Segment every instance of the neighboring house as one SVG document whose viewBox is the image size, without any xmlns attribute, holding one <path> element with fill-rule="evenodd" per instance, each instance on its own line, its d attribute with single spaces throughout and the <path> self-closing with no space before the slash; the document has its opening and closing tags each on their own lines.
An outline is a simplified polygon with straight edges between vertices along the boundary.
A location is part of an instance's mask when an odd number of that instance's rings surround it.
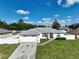
<svg viewBox="0 0 79 59">
<path fill-rule="evenodd" d="M 45 28 L 41 27 L 40 29 L 40 27 L 38 28 L 30 29 L 26 31 L 21 32 L 20 35 L 22 37 L 35 37 L 39 40 L 37 41 L 40 42 L 40 39 L 54 39 L 62 37 L 64 37 L 69 40 L 71 40 L 75 39 L 75 36 L 71 34 L 69 34 L 60 30 L 58 30 L 50 28 Z"/>
<path fill-rule="evenodd" d="M 7 37 L 11 35 L 12 35 L 12 31 L 1 28 L 0 29 L 0 38 Z"/>
<path fill-rule="evenodd" d="M 67 32 L 70 33 L 76 36 L 74 37 L 77 39 L 79 39 L 79 26 L 77 29 L 71 30 Z"/>
<path fill-rule="evenodd" d="M 64 32 L 70 31 L 69 30 L 68 26 L 63 26 L 58 29 L 61 30 Z"/>
</svg>

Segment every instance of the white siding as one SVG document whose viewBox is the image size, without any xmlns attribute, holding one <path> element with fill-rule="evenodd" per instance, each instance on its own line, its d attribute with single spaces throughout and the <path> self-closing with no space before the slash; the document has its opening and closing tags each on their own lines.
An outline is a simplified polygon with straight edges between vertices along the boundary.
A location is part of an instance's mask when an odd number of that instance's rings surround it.
<svg viewBox="0 0 79 59">
<path fill-rule="evenodd" d="M 67 41 L 68 40 L 75 40 L 75 35 L 68 34 L 64 35 L 66 34 L 60 34 L 60 37 L 65 37 Z M 53 34 L 53 38 L 56 39 L 58 34 Z"/>
<path fill-rule="evenodd" d="M 76 35 L 77 39 L 79 39 L 79 35 Z"/>
<path fill-rule="evenodd" d="M 43 34 L 40 34 L 40 39 L 47 39 L 47 37 L 43 37 Z"/>
<path fill-rule="evenodd" d="M 15 44 L 25 42 L 35 42 L 40 43 L 40 39 L 37 37 L 27 37 L 17 36 L 19 37 L 15 36 L 16 37 L 12 36 L 10 37 L 8 37 L 0 38 L 0 44 Z"/>
<path fill-rule="evenodd" d="M 42 34 L 41 34 L 37 36 L 37 42 L 40 43 L 40 40 L 42 36 Z"/>
<path fill-rule="evenodd" d="M 56 39 L 58 34 L 53 34 L 53 39 Z M 60 34 L 59 33 L 60 37 L 65 37 L 64 34 Z"/>
<path fill-rule="evenodd" d="M 68 40 L 75 40 L 75 35 L 65 35 L 67 41 Z"/>
<path fill-rule="evenodd" d="M 37 39 L 39 38 L 35 37 L 29 37 L 31 36 L 27 37 L 24 37 L 20 36 L 19 38 L 19 42 L 37 42 Z"/>
<path fill-rule="evenodd" d="M 17 35 L 12 36 L 8 37 L 3 37 L 1 38 L 0 36 L 0 44 L 15 44 L 25 42 L 35 42 L 40 43 L 40 39 L 43 39 L 41 38 L 46 39 L 46 37 L 42 37 L 42 34 L 41 34 L 37 36 L 27 36 L 25 37 Z M 69 35 L 71 34 L 64 35 L 66 34 L 60 34 L 60 37 L 64 37 L 68 40 L 75 40 L 75 35 Z M 58 34 L 53 34 L 53 39 L 56 39 Z"/>
</svg>

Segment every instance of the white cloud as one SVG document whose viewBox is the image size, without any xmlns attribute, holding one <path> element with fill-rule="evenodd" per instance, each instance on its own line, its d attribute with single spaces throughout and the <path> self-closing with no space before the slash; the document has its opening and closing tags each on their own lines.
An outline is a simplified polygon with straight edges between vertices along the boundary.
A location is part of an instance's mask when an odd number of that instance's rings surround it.
<svg viewBox="0 0 79 59">
<path fill-rule="evenodd" d="M 64 20 L 58 20 L 58 21 L 61 25 L 62 26 L 66 25 L 66 21 Z"/>
<path fill-rule="evenodd" d="M 62 0 L 59 0 L 57 1 L 58 5 L 61 5 Z"/>
<path fill-rule="evenodd" d="M 59 17 L 60 15 L 59 14 L 55 14 L 54 17 Z"/>
<path fill-rule="evenodd" d="M 73 22 L 72 19 L 66 19 L 62 20 L 58 20 L 58 21 L 61 25 L 62 26 L 70 24 Z"/>
<path fill-rule="evenodd" d="M 41 24 L 43 22 L 41 21 L 37 21 L 37 24 Z"/>
<path fill-rule="evenodd" d="M 79 0 L 66 0 L 67 3 L 62 6 L 67 7 L 71 7 L 69 6 L 76 4 L 74 3 L 79 3 Z"/>
<path fill-rule="evenodd" d="M 71 20 L 69 19 L 65 19 L 63 20 L 58 20 L 58 21 L 61 25 L 62 26 L 67 25 L 71 23 Z"/>
<path fill-rule="evenodd" d="M 47 18 L 43 18 L 39 21 L 36 22 L 37 25 L 42 25 L 47 26 L 51 26 L 52 22 L 52 18 L 48 17 Z"/>
<path fill-rule="evenodd" d="M 79 3 L 79 0 L 66 0 L 66 3 L 64 4 L 60 4 L 65 0 L 59 0 L 57 1 L 58 5 L 61 5 L 63 7 L 69 7 L 75 4 L 75 3 Z"/>
<path fill-rule="evenodd" d="M 30 11 L 21 10 L 17 10 L 16 13 L 19 14 L 30 14 Z"/>
<path fill-rule="evenodd" d="M 42 18 L 42 20 L 36 22 L 36 24 L 40 25 L 51 26 L 53 21 L 55 21 L 51 18 Z M 62 26 L 70 24 L 73 22 L 71 18 L 69 17 L 71 16 L 68 16 L 69 18 L 61 20 L 57 20 Z M 50 19 L 51 19 L 51 20 L 50 21 Z"/>
<path fill-rule="evenodd" d="M 53 18 L 42 18 L 43 21 L 49 21 Z"/>
<path fill-rule="evenodd" d="M 9 23 L 15 23 L 13 22 L 17 23 L 17 20 L 14 20 Z"/>
<path fill-rule="evenodd" d="M 72 16 L 68 16 L 65 18 L 72 18 Z"/>
<path fill-rule="evenodd" d="M 51 3 L 47 2 L 49 3 L 46 3 L 47 6 L 51 7 Z"/>
<path fill-rule="evenodd" d="M 61 20 L 62 23 L 66 23 L 66 21 L 65 20 Z"/>
<path fill-rule="evenodd" d="M 28 21 L 25 23 L 34 24 L 34 21 Z"/>
<path fill-rule="evenodd" d="M 51 23 L 52 18 L 42 18 L 42 25 L 49 26 L 50 26 L 52 22 Z"/>
<path fill-rule="evenodd" d="M 29 20 L 29 17 L 24 17 L 21 19 L 28 20 Z"/>
<path fill-rule="evenodd" d="M 67 22 L 71 22 L 73 20 L 71 19 L 67 19 Z"/>
</svg>

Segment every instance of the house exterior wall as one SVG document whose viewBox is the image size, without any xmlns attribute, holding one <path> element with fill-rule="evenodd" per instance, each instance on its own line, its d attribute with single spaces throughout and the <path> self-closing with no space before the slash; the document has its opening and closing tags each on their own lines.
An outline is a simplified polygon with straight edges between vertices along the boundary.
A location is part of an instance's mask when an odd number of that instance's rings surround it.
<svg viewBox="0 0 79 59">
<path fill-rule="evenodd" d="M 39 35 L 40 39 L 48 39 L 46 38 L 51 39 L 50 37 L 50 33 L 49 32 L 47 37 L 43 37 L 43 32 L 41 35 L 40 33 L 40 37 Z"/>
<path fill-rule="evenodd" d="M 0 44 L 16 44 L 24 42 L 35 42 L 40 43 L 40 40 L 38 40 L 38 37 L 29 37 L 17 36 L 19 37 L 15 36 L 12 36 L 8 37 L 0 38 Z"/>
<path fill-rule="evenodd" d="M 59 34 L 61 38 L 62 37 L 66 38 L 66 40 L 75 40 L 75 35 L 67 34 L 68 35 L 62 34 Z M 56 39 L 58 34 L 53 34 L 53 38 Z"/>
<path fill-rule="evenodd" d="M 68 40 L 75 40 L 75 35 L 65 35 L 67 41 Z"/>
<path fill-rule="evenodd" d="M 40 35 L 40 39 L 47 39 L 47 37 L 43 37 L 43 36 L 42 32 Z"/>
<path fill-rule="evenodd" d="M 60 37 L 64 37 L 64 34 L 57 34 L 53 34 L 53 39 L 56 39 L 57 37 L 57 35 L 60 35 Z"/>
<path fill-rule="evenodd" d="M 37 39 L 39 38 L 35 37 L 29 37 L 31 36 L 27 37 L 20 36 L 19 38 L 19 42 L 37 42 Z"/>
<path fill-rule="evenodd" d="M 45 37 L 42 37 L 42 34 L 41 34 L 37 36 L 28 36 L 24 37 L 20 35 L 19 36 L 15 35 L 17 36 L 12 36 L 8 37 L 0 38 L 0 44 L 15 44 L 25 42 L 35 42 L 40 43 L 40 39 L 44 38 L 45 40 Z M 68 34 L 70 35 L 66 34 L 68 35 L 62 34 L 60 34 L 60 37 L 65 37 L 67 41 L 68 40 L 75 40 L 75 35 L 72 35 Z M 59 34 L 53 34 L 53 39 L 57 38 L 57 35 Z M 49 36 L 49 35 L 48 34 L 48 36 Z M 48 38 L 46 38 L 46 39 L 47 39 Z"/>
<path fill-rule="evenodd" d="M 35 42 L 36 39 L 39 44 L 40 42 L 40 40 L 43 39 L 47 39 L 47 37 L 43 37 L 43 36 L 42 32 L 40 35 L 32 37 L 31 36 L 25 37 L 25 38 L 20 36 L 20 40 L 21 38 L 20 42 L 27 42 L 25 41 L 30 42 Z M 71 35 L 59 34 L 53 34 L 53 39 L 52 37 L 53 40 L 57 38 L 57 35 L 60 35 L 60 37 L 65 37 L 67 41 L 68 40 L 75 40 L 75 35 Z M 52 39 L 50 37 L 50 32 L 48 35 L 48 39 Z M 28 41 L 28 39 L 29 39 L 29 40 Z"/>
<path fill-rule="evenodd" d="M 42 37 L 42 34 L 41 34 L 37 36 L 37 41 L 39 44 Z"/>
<path fill-rule="evenodd" d="M 65 40 L 75 40 L 75 35 L 67 34 L 66 35 L 64 34 L 53 34 L 53 38 L 52 39 L 56 39 L 58 35 L 60 35 L 60 37 L 63 37 L 67 39 Z M 47 39 L 47 37 L 43 37 L 41 33 L 38 37 L 40 42 L 40 39 Z M 48 39 L 51 39 L 50 36 L 50 34 L 48 34 Z"/>
<path fill-rule="evenodd" d="M 79 39 L 79 35 L 76 35 L 76 38 Z"/>
</svg>

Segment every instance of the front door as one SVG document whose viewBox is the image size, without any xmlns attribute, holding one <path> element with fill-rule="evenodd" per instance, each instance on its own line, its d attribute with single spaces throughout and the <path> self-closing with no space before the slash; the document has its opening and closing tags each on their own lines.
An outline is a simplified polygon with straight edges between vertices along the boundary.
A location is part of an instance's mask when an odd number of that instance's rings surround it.
<svg viewBox="0 0 79 59">
<path fill-rule="evenodd" d="M 53 33 L 50 33 L 50 37 L 52 40 L 53 36 Z"/>
</svg>

